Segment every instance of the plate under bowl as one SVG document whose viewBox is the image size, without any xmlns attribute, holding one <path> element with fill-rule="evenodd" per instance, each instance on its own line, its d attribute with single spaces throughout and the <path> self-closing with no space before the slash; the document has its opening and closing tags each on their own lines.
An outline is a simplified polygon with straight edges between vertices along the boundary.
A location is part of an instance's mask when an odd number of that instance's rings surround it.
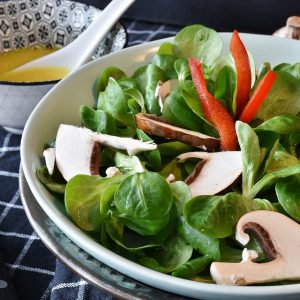
<svg viewBox="0 0 300 300">
<path fill-rule="evenodd" d="M 93 240 L 77 227 L 73 223 L 66 215 L 61 202 L 57 201 L 39 182 L 36 175 L 36 170 L 40 163 L 40 159 L 44 143 L 56 134 L 58 127 L 60 123 L 80 125 L 79 108 L 80 104 L 93 105 L 94 101 L 92 89 L 96 78 L 100 71 L 109 66 L 114 65 L 119 67 L 129 74 L 139 66 L 150 61 L 161 43 L 171 39 L 166 39 L 132 47 L 99 59 L 86 65 L 56 85 L 34 110 L 25 127 L 21 144 L 21 159 L 25 177 L 34 196 L 42 208 L 49 217 L 60 229 L 65 234 L 80 247 L 94 257 L 111 267 L 128 276 L 147 284 L 163 290 L 190 297 L 205 299 L 282 299 L 283 297 L 291 299 L 299 299 L 300 293 L 300 284 L 276 286 L 258 286 L 236 287 L 201 283 L 165 275 L 141 266 L 118 255 L 103 247 Z M 283 62 L 294 63 L 300 60 L 300 42 L 295 40 L 280 39 L 275 37 L 249 34 L 240 34 L 247 48 L 252 54 L 258 67 L 262 62 L 269 61 L 273 66 Z M 224 48 L 229 50 L 230 33 L 222 33 L 221 36 L 224 42 Z"/>
</svg>

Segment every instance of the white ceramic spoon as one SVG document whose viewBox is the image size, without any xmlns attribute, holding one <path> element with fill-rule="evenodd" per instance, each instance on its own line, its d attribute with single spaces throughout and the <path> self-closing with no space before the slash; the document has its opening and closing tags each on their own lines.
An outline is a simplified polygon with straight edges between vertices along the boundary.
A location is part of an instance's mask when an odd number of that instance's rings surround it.
<svg viewBox="0 0 300 300">
<path fill-rule="evenodd" d="M 25 64 L 15 69 L 14 71 L 22 71 L 27 69 L 51 67 L 51 68 L 55 67 L 62 68 L 72 71 L 85 63 L 90 59 L 100 42 L 125 11 L 135 0 L 112 0 L 107 6 L 95 19 L 81 35 L 72 42 L 63 48 L 53 53 L 40 58 Z"/>
</svg>

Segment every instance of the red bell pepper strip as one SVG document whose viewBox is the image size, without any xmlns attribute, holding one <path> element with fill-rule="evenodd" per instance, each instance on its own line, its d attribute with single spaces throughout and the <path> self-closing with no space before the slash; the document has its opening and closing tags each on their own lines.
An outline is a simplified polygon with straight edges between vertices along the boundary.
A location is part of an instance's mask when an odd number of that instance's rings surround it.
<svg viewBox="0 0 300 300">
<path fill-rule="evenodd" d="M 207 88 L 205 80 L 202 69 L 201 63 L 194 58 L 189 58 L 189 64 L 193 81 L 195 85 L 202 109 L 203 109 L 204 115 L 216 128 L 219 134 L 220 138 L 220 146 L 221 150 L 228 151 L 232 151 L 236 150 L 237 146 L 237 138 L 235 128 L 234 120 L 224 106 L 216 99 L 210 94 Z"/>
<path fill-rule="evenodd" d="M 237 85 L 236 96 L 235 100 L 236 108 L 235 117 L 238 118 L 246 105 L 249 99 L 250 92 L 251 88 L 251 71 L 249 58 L 245 47 L 239 36 L 238 32 L 235 30 L 233 33 L 230 43 L 230 51 L 234 60 L 237 74 Z"/>
<path fill-rule="evenodd" d="M 240 116 L 239 120 L 240 120 L 246 123 L 250 123 L 265 99 L 273 84 L 276 79 L 276 72 L 269 70 L 261 80 L 258 85 L 253 94 Z"/>
</svg>

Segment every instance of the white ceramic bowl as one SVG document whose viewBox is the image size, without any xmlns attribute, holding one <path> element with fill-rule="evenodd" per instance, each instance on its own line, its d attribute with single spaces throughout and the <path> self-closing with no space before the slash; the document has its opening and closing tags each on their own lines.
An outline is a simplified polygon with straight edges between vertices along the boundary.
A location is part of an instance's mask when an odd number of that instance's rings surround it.
<svg viewBox="0 0 300 300">
<path fill-rule="evenodd" d="M 36 169 L 40 164 L 40 160 L 45 142 L 56 134 L 59 124 L 63 123 L 70 124 L 80 124 L 79 115 L 79 108 L 80 104 L 93 105 L 94 101 L 92 88 L 96 78 L 100 71 L 107 66 L 116 65 L 130 74 L 136 67 L 149 61 L 157 50 L 162 41 L 157 41 L 126 49 L 114 54 L 112 54 L 88 64 L 56 85 L 39 104 L 30 117 L 25 127 L 21 144 L 21 160 L 25 176 L 36 199 L 45 212 L 66 235 L 88 253 L 115 269 L 137 280 L 161 289 L 189 297 L 205 299 L 284 299 L 300 299 L 300 284 L 276 286 L 257 286 L 235 287 L 201 283 L 169 276 L 146 268 L 128 260 L 106 249 L 94 241 L 78 228 L 64 215 L 64 211 L 60 209 L 63 205 L 53 198 L 50 194 L 38 180 L 36 174 Z M 287 40 L 268 36 L 245 34 L 240 34 L 247 48 L 253 55 L 257 65 L 268 60 L 274 65 L 284 62 L 295 62 L 300 61 L 300 42 L 295 40 Z M 221 35 L 224 41 L 227 50 L 231 34 L 226 33 Z"/>
<path fill-rule="evenodd" d="M 45 47 L 60 48 L 66 45 L 76 38 L 92 21 L 99 11 L 94 7 L 77 2 L 66 0 L 59 1 L 51 0 L 25 0 L 23 1 L 15 0 L 0 2 L 0 52 L 23 48 Z M 0 125 L 5 126 L 7 129 L 16 133 L 20 133 L 24 127 L 26 121 L 36 105 L 42 98 L 58 81 L 31 83 L 9 83 L 1 81 L 0 84 Z M 118 23 L 100 44 L 94 56 L 97 57 L 122 49 L 126 43 L 126 32 L 122 25 Z"/>
</svg>

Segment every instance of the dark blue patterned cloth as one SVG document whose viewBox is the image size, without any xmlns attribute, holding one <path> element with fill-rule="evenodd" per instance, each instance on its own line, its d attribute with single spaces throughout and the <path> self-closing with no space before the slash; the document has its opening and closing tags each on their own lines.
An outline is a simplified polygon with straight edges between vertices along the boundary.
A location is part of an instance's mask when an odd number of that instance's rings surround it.
<svg viewBox="0 0 300 300">
<path fill-rule="evenodd" d="M 28 221 L 21 203 L 18 185 L 18 174 L 20 162 L 20 143 L 21 137 L 7 132 L 0 127 L 0 255 L 0 300 L 5 299 L 27 299 L 25 300 L 46 299 L 64 300 L 71 299 L 89 299 L 112 299 L 112 297 L 94 287 L 74 274 L 55 258 L 43 244 L 32 228 Z M 131 46 L 149 41 L 172 36 L 179 30 L 179 27 L 141 22 L 136 22 L 128 20 L 123 20 L 123 23 L 127 29 L 129 38 L 127 46 Z"/>
</svg>

